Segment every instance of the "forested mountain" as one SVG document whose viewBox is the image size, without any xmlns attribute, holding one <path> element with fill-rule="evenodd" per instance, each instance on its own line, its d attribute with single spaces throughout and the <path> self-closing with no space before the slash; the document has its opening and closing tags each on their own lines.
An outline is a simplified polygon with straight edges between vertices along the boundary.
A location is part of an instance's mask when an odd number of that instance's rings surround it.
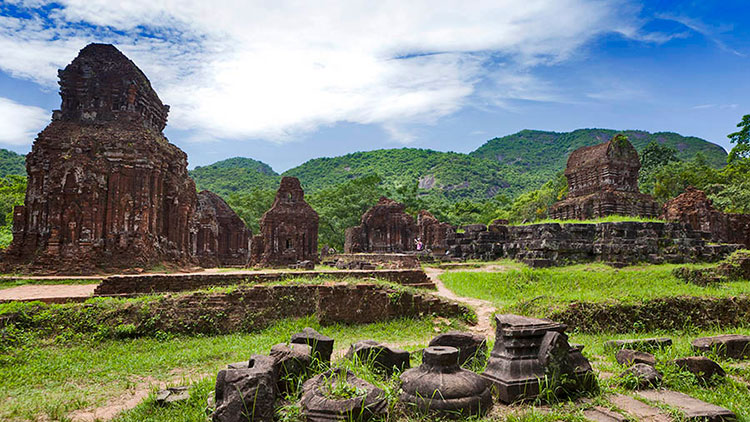
<svg viewBox="0 0 750 422">
<path fill-rule="evenodd" d="M 687 137 L 671 132 L 650 133 L 645 131 L 632 130 L 620 131 L 605 129 L 581 129 L 571 132 L 553 132 L 530 130 L 524 130 L 515 134 L 490 140 L 469 155 L 492 160 L 515 167 L 520 170 L 551 175 L 565 168 L 568 156 L 575 150 L 581 147 L 598 144 L 608 140 L 618 133 L 624 133 L 639 152 L 653 141 L 676 150 L 678 160 L 690 160 L 700 152 L 709 164 L 717 168 L 726 165 L 727 152 L 721 147 L 697 137 Z"/>
<path fill-rule="evenodd" d="M 0 178 L 10 175 L 17 175 L 24 176 L 26 175 L 25 160 L 25 156 L 5 149 L 0 149 Z"/>
<path fill-rule="evenodd" d="M 253 159 L 240 157 L 236 157 L 217 162 L 210 165 L 197 167 L 189 172 L 190 176 L 195 180 L 198 190 L 210 190 L 222 196 L 227 197 L 233 193 L 246 192 L 256 189 L 277 189 L 280 177 L 269 165 Z"/>
<path fill-rule="evenodd" d="M 321 158 L 310 160 L 295 168 L 288 170 L 284 175 L 298 177 L 305 188 L 313 192 L 353 179 L 372 174 L 378 174 L 383 179 L 386 186 L 392 188 L 417 184 L 421 194 L 439 194 L 450 200 L 485 198 L 492 197 L 501 192 L 507 195 L 516 195 L 535 183 L 534 174 L 517 172 L 514 168 L 503 165 L 495 161 L 453 152 L 442 152 L 424 149 L 402 148 L 359 152 L 332 158 Z"/>
<path fill-rule="evenodd" d="M 538 188 L 565 167 L 569 154 L 579 147 L 601 143 L 618 133 L 625 133 L 639 152 L 652 141 L 676 149 L 678 159 L 689 160 L 701 153 L 708 164 L 718 168 L 726 163 L 726 152 L 719 146 L 697 137 L 686 137 L 670 132 L 620 131 L 604 129 L 582 129 L 567 133 L 526 130 L 505 137 L 492 139 L 470 154 L 466 154 L 409 148 L 389 149 L 352 153 L 337 157 L 315 158 L 287 171 L 283 175 L 298 177 L 307 191 L 313 193 L 349 180 L 371 174 L 379 174 L 388 188 L 418 184 L 420 194 L 454 201 L 464 199 L 477 200 L 491 198 L 500 193 L 511 198 L 522 192 Z M 200 189 L 209 189 L 224 195 L 254 188 L 272 187 L 278 183 L 278 176 L 266 165 L 255 160 L 235 158 L 193 170 L 191 173 Z"/>
<path fill-rule="evenodd" d="M 639 151 L 652 141 L 674 148 L 679 159 L 688 160 L 701 153 L 708 164 L 718 168 L 726 162 L 726 152 L 719 146 L 695 137 L 686 137 L 670 132 L 652 133 L 634 130 L 620 132 L 606 129 L 582 129 L 566 133 L 525 130 L 512 135 L 490 140 L 473 152 L 466 154 L 410 148 L 388 149 L 353 153 L 337 157 L 313 159 L 283 173 L 299 178 L 307 192 L 313 193 L 352 179 L 374 174 L 381 177 L 386 188 L 410 187 L 418 183 L 420 195 L 454 201 L 465 199 L 482 200 L 501 194 L 511 198 L 523 192 L 539 187 L 565 168 L 567 158 L 571 152 L 580 147 L 604 142 L 617 133 L 625 133 Z M 254 190 L 276 189 L 281 176 L 266 164 L 250 158 L 235 157 L 209 165 L 196 168 L 190 172 L 199 190 L 208 189 L 228 198 L 232 193 L 245 193 Z M 0 150 L 0 177 L 10 174 L 25 175 L 24 156 L 5 150 Z"/>
</svg>

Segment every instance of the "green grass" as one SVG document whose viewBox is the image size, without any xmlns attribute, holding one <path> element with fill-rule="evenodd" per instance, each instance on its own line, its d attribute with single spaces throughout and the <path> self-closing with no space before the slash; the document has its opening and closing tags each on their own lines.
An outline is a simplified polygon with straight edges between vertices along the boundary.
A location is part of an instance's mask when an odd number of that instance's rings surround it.
<svg viewBox="0 0 750 422">
<path fill-rule="evenodd" d="M 750 281 L 745 280 L 718 284 L 703 287 L 681 281 L 670 273 L 677 265 L 670 264 L 633 266 L 617 269 L 601 264 L 582 264 L 565 267 L 534 269 L 526 267 L 500 272 L 448 272 L 439 276 L 445 285 L 458 295 L 482 299 L 495 303 L 497 310 L 543 316 L 572 302 L 592 302 L 615 301 L 630 303 L 657 298 L 677 296 L 726 297 L 750 293 Z"/>
<path fill-rule="evenodd" d="M 34 420 L 41 414 L 58 421 L 73 410 L 101 406 L 109 399 L 122 395 L 141 383 L 196 380 L 205 377 L 211 378 L 228 363 L 246 360 L 253 353 L 267 353 L 273 344 L 288 341 L 291 334 L 308 325 L 336 339 L 336 348 L 345 348 L 356 340 L 371 339 L 387 342 L 406 342 L 404 348 L 413 349 L 428 342 L 435 333 L 436 325 L 430 318 L 418 319 L 404 319 L 381 323 L 356 326 L 335 325 L 321 328 L 313 317 L 301 319 L 281 321 L 266 329 L 254 334 L 235 334 L 209 337 L 167 336 L 160 338 L 145 338 L 97 341 L 78 338 L 73 342 L 37 339 L 12 361 L 4 361 L 0 367 L 0 420 Z M 460 328 L 459 323 L 453 321 L 448 325 L 443 324 L 438 327 L 446 330 Z"/>
<path fill-rule="evenodd" d="M 664 387 L 683 392 L 696 398 L 728 408 L 737 414 L 739 422 L 750 422 L 750 396 L 747 385 L 750 381 L 750 367 L 737 365 L 733 361 L 710 356 L 722 365 L 730 376 L 709 386 L 700 384 L 691 373 L 681 372 L 668 362 L 676 358 L 693 355 L 688 344 L 695 337 L 721 334 L 721 329 L 712 331 L 656 332 L 615 336 L 603 335 L 572 335 L 570 341 L 585 344 L 584 353 L 594 366 L 597 372 L 602 371 L 615 375 L 608 379 L 600 378 L 600 391 L 589 396 L 591 405 L 578 401 L 574 402 L 565 400 L 547 405 L 542 409 L 538 405 L 512 407 L 506 416 L 493 411 L 484 418 L 472 418 L 467 420 L 475 422 L 506 421 L 511 422 L 584 421 L 583 410 L 592 405 L 611 407 L 606 400 L 606 395 L 614 393 L 633 394 L 616 375 L 627 369 L 615 361 L 613 352 L 604 352 L 603 343 L 613 338 L 628 338 L 666 336 L 673 338 L 675 346 L 654 352 L 658 360 L 657 368 L 664 373 Z M 204 379 L 192 385 L 192 396 L 188 403 L 166 408 L 156 406 L 153 394 L 139 406 L 119 416 L 115 422 L 152 421 L 157 422 L 204 421 L 206 397 L 213 392 L 212 379 Z M 399 391 L 398 372 L 395 377 L 387 378 L 361 361 L 342 359 L 336 361 L 336 366 L 351 370 L 357 376 L 375 385 L 384 391 L 389 402 L 389 417 L 385 420 L 397 422 L 422 422 L 443 420 L 432 416 L 421 416 L 408 413 L 404 405 L 397 401 Z M 301 409 L 297 403 L 300 394 L 298 389 L 277 403 L 279 421 L 302 422 Z M 734 332 L 750 335 L 750 328 L 740 328 Z M 675 410 L 660 405 L 666 413 L 677 416 Z M 412 367 L 417 366 L 420 362 L 418 355 L 412 357 Z M 482 367 L 476 367 L 471 370 L 482 371 Z"/>
<path fill-rule="evenodd" d="M 691 373 L 678 370 L 670 361 L 682 357 L 695 356 L 689 342 L 698 337 L 718 335 L 728 333 L 724 328 L 715 330 L 663 331 L 615 335 L 601 334 L 593 335 L 575 334 L 571 335 L 571 341 L 585 345 L 584 354 L 592 363 L 597 370 L 615 374 L 613 378 L 603 382 L 606 391 L 628 393 L 618 375 L 627 368 L 616 363 L 614 351 L 605 351 L 603 345 L 605 341 L 613 339 L 661 337 L 670 337 L 673 341 L 673 347 L 652 351 L 657 359 L 657 367 L 664 375 L 664 387 L 682 392 L 698 399 L 730 409 L 738 415 L 738 421 L 750 421 L 750 365 L 742 365 L 732 359 L 726 359 L 713 355 L 708 356 L 720 364 L 729 376 L 711 385 L 703 385 Z M 750 326 L 731 329 L 731 333 L 750 335 Z"/>
<path fill-rule="evenodd" d="M 545 219 L 519 224 L 518 225 L 524 226 L 528 225 L 545 224 L 553 223 L 562 224 L 594 224 L 601 223 L 624 222 L 664 223 L 666 221 L 655 218 L 650 218 L 633 216 L 619 215 L 609 215 L 609 216 L 586 220 L 578 220 L 572 219 L 568 220 L 552 219 Z"/>
<path fill-rule="evenodd" d="M 101 283 L 102 279 L 77 279 L 73 278 L 69 279 L 28 279 L 20 278 L 11 280 L 0 278 L 0 289 L 5 289 L 25 285 L 78 285 L 97 284 Z"/>
</svg>

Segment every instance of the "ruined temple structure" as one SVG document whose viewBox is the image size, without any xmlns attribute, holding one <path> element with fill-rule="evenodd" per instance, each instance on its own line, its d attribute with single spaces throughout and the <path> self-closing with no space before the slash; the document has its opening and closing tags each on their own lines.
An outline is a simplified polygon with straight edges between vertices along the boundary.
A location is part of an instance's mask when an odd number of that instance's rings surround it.
<svg viewBox="0 0 750 422">
<path fill-rule="evenodd" d="M 194 219 L 194 231 L 193 254 L 198 260 L 199 264 L 205 267 L 228 266 L 245 266 L 249 259 L 251 231 L 247 228 L 242 220 L 229 206 L 222 198 L 212 192 L 205 190 L 198 193 L 198 201 Z"/>
<path fill-rule="evenodd" d="M 283 177 L 272 207 L 262 217 L 260 223 L 260 234 L 253 237 L 251 248 L 251 265 L 264 266 L 284 266 L 303 261 L 317 262 L 318 227 L 319 217 L 312 207 L 304 201 L 304 192 L 298 179 L 293 177 Z"/>
<path fill-rule="evenodd" d="M 568 183 L 568 198 L 553 205 L 550 211 L 551 218 L 560 219 L 590 219 L 616 214 L 649 217 L 656 217 L 659 213 L 658 205 L 650 195 L 640 193 L 638 187 L 638 174 L 640 167 L 640 161 L 637 152 L 624 135 L 616 135 L 610 141 L 597 145 L 579 148 L 570 155 L 565 173 Z"/>
<path fill-rule="evenodd" d="M 344 249 L 346 253 L 354 253 L 371 252 L 386 253 L 403 252 L 415 249 L 414 240 L 418 234 L 417 226 L 412 216 L 405 212 L 405 205 L 385 197 L 381 197 L 378 203 L 364 214 L 361 219 L 361 224 L 347 229 Z"/>
<path fill-rule="evenodd" d="M 437 255 L 443 255 L 448 248 L 447 239 L 450 234 L 455 232 L 455 228 L 449 224 L 441 222 L 429 212 L 425 210 L 421 210 L 418 214 L 417 219 L 417 223 L 418 235 L 424 244 L 426 249 Z"/>
<path fill-rule="evenodd" d="M 712 201 L 708 198 L 704 192 L 692 187 L 688 187 L 685 192 L 664 204 L 661 218 L 668 221 L 687 223 L 695 230 L 710 233 L 710 240 L 719 243 L 740 244 L 750 249 L 750 214 L 742 214 L 724 213 L 714 208 Z"/>
<path fill-rule="evenodd" d="M 198 200 L 194 182 L 187 174 L 187 155 L 163 136 L 169 107 L 163 104 L 140 69 L 114 46 L 105 44 L 90 44 L 63 70 L 59 70 L 61 109 L 53 112 L 52 121 L 38 136 L 26 161 L 28 180 L 25 203 L 14 210 L 13 242 L 3 257 L 3 266 L 73 273 L 93 272 L 95 268 L 130 268 L 167 262 L 182 266 L 193 264 L 194 214 Z"/>
</svg>

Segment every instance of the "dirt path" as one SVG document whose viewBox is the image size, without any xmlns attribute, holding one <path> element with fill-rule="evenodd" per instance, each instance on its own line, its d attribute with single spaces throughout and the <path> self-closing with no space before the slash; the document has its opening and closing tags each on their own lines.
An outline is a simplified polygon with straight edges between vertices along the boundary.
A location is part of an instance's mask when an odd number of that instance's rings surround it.
<svg viewBox="0 0 750 422">
<path fill-rule="evenodd" d="M 73 297 L 87 297 L 93 295 L 97 284 L 85 284 L 81 285 L 24 285 L 0 290 L 0 300 L 18 300 L 43 299 Z"/>
<path fill-rule="evenodd" d="M 459 296 L 445 286 L 438 277 L 446 271 L 434 268 L 425 268 L 425 272 L 430 279 L 434 282 L 437 287 L 436 295 L 465 304 L 473 308 L 477 315 L 477 324 L 469 329 L 488 338 L 494 337 L 494 331 L 492 323 L 493 314 L 497 310 L 491 302 L 479 299 Z M 475 271 L 486 271 L 486 269 L 480 268 Z"/>
</svg>

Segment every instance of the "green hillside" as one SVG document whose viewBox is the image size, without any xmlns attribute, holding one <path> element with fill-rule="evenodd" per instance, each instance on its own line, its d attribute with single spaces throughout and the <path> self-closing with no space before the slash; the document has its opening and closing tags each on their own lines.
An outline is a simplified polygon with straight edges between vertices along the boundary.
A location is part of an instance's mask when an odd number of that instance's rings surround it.
<svg viewBox="0 0 750 422">
<path fill-rule="evenodd" d="M 526 130 L 505 137 L 492 139 L 470 154 L 465 154 L 412 148 L 388 149 L 353 153 L 337 157 L 312 159 L 283 174 L 298 177 L 307 191 L 311 193 L 366 175 L 377 174 L 383 179 L 386 188 L 419 184 L 419 194 L 454 201 L 464 199 L 485 199 L 500 194 L 510 197 L 541 186 L 564 168 L 569 154 L 577 148 L 606 141 L 619 131 L 604 129 L 582 129 L 567 133 Z M 248 158 L 235 157 L 189 171 L 199 190 L 208 189 L 226 197 L 237 192 L 248 192 L 254 189 L 277 189 L 280 177 L 268 164 Z M 720 147 L 702 139 L 668 132 L 651 133 L 633 130 L 624 132 L 639 152 L 652 140 L 678 150 L 678 159 L 689 160 L 700 152 L 708 163 L 718 168 L 726 163 L 726 152 Z M 0 150 L 0 177 L 10 174 L 25 175 L 24 156 L 5 150 Z"/>
<path fill-rule="evenodd" d="M 270 166 L 262 162 L 248 158 L 234 157 L 206 166 L 199 166 L 189 172 L 190 176 L 194 179 L 198 190 L 210 190 L 222 196 L 226 197 L 236 192 L 248 192 L 254 189 L 277 189 L 280 177 Z"/>
<path fill-rule="evenodd" d="M 310 160 L 295 168 L 289 170 L 282 175 L 298 177 L 306 189 L 312 192 L 353 179 L 372 174 L 380 174 L 388 187 L 404 186 L 419 183 L 420 194 L 439 195 L 451 200 L 474 198 L 489 198 L 501 192 L 510 195 L 518 194 L 535 182 L 533 174 L 522 174 L 514 169 L 494 161 L 453 152 L 442 152 L 425 149 L 403 148 L 359 152 L 331 158 L 321 158 Z"/>
<path fill-rule="evenodd" d="M 727 153 L 720 146 L 696 137 L 686 137 L 670 132 L 662 132 L 652 133 L 635 130 L 620 131 L 605 129 L 580 129 L 572 132 L 562 133 L 531 130 L 524 130 L 515 134 L 492 139 L 469 155 L 495 161 L 501 164 L 510 165 L 521 171 L 528 171 L 550 176 L 565 168 L 568 156 L 575 150 L 581 147 L 598 144 L 608 140 L 617 133 L 624 133 L 639 152 L 652 141 L 671 147 L 678 151 L 677 157 L 682 160 L 690 160 L 699 152 L 703 154 L 709 164 L 718 168 L 726 164 Z"/>
<path fill-rule="evenodd" d="M 25 160 L 25 156 L 5 149 L 0 149 L 0 178 L 10 175 L 17 175 L 24 176 L 26 175 Z"/>
</svg>

